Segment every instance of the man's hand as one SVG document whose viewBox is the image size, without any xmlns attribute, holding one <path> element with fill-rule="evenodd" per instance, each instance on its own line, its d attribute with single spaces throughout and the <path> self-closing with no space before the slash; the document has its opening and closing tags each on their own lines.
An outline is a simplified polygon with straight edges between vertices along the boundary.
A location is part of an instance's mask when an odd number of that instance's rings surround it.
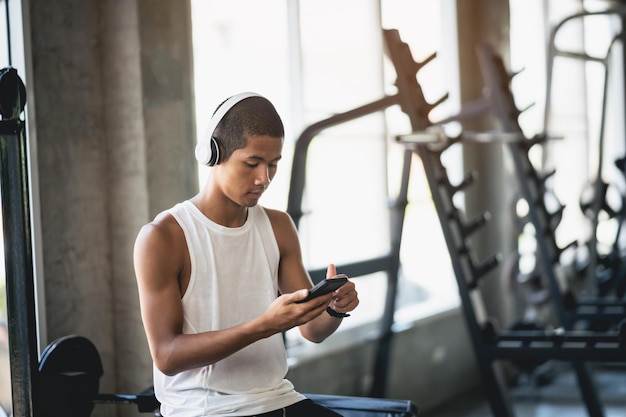
<svg viewBox="0 0 626 417">
<path fill-rule="evenodd" d="M 335 291 L 333 296 L 330 301 L 329 307 L 340 313 L 346 313 L 354 310 L 359 304 L 358 294 L 355 288 L 355 284 L 349 280 L 348 282 Z M 326 277 L 330 279 L 338 276 L 335 264 L 329 264 L 327 271 Z M 346 276 L 342 274 L 341 276 Z"/>
<path fill-rule="evenodd" d="M 277 332 L 283 332 L 297 326 L 307 323 L 322 314 L 334 296 L 334 293 L 329 293 L 315 298 L 303 303 L 296 302 L 302 300 L 308 295 L 308 289 L 303 289 L 292 293 L 281 295 L 270 306 L 266 312 L 268 319 L 272 323 L 271 327 Z"/>
<path fill-rule="evenodd" d="M 264 324 L 264 328 L 269 329 L 271 333 L 283 332 L 298 326 L 303 336 L 311 342 L 318 343 L 322 341 L 336 330 L 341 321 L 326 314 L 326 308 L 330 307 L 340 313 L 346 313 L 354 310 L 359 303 L 358 295 L 353 282 L 349 281 L 335 291 L 314 298 L 308 301 L 297 303 L 307 297 L 309 290 L 303 289 L 279 296 L 269 307 L 262 318 Z M 326 277 L 330 279 L 346 276 L 342 274 L 338 274 L 334 263 L 328 266 Z"/>
</svg>

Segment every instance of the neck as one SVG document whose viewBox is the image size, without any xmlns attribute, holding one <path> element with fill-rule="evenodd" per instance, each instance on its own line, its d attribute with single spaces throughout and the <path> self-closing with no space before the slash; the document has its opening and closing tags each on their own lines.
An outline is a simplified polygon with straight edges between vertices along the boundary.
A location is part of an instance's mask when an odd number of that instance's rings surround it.
<svg viewBox="0 0 626 417">
<path fill-rule="evenodd" d="M 216 223 L 226 227 L 241 227 L 246 222 L 248 214 L 248 207 L 238 205 L 229 200 L 220 202 L 218 197 L 209 197 L 201 193 L 189 199 L 207 218 Z"/>
</svg>

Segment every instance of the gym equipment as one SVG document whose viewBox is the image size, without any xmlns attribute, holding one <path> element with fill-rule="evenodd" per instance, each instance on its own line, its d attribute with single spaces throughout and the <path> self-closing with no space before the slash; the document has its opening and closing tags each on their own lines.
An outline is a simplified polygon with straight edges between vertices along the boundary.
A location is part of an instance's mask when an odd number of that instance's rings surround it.
<svg viewBox="0 0 626 417">
<path fill-rule="evenodd" d="M 9 67 L 0 71 L 0 102 L 2 119 L 0 123 L 0 182 L 4 241 L 5 245 L 4 258 L 6 274 L 10 361 L 12 381 L 20 381 L 12 386 L 13 414 L 17 416 L 32 416 L 33 380 L 37 365 L 37 338 L 35 324 L 35 296 L 33 272 L 30 215 L 30 210 L 27 142 L 25 132 L 25 123 L 20 118 L 26 103 L 25 87 L 16 70 Z"/>
<path fill-rule="evenodd" d="M 548 138 L 545 134 L 526 139 L 516 118 L 523 112 L 517 109 L 510 85 L 511 76 L 508 72 L 501 57 L 497 56 L 488 44 L 477 45 L 477 54 L 485 85 L 485 96 L 469 104 L 469 108 L 492 113 L 500 123 L 502 131 L 496 134 L 497 140 L 506 144 L 512 161 L 520 195 L 528 205 L 528 222 L 534 227 L 537 250 L 537 262 L 540 268 L 543 284 L 548 287 L 558 325 L 570 329 L 586 321 L 600 320 L 604 321 L 609 320 L 615 325 L 626 317 L 626 302 L 622 300 L 615 300 L 592 298 L 581 300 L 558 277 L 557 264 L 563 252 L 576 243 L 573 242 L 560 248 L 556 241 L 554 230 L 561 215 L 562 206 L 552 211 L 546 206 L 546 197 L 549 192 L 545 182 L 554 172 L 541 173 L 534 166 L 529 155 L 531 148 L 543 145 Z M 446 123 L 467 116 L 463 109 L 460 114 L 446 119 L 439 123 Z M 477 110 L 470 115 L 478 114 Z"/>
<path fill-rule="evenodd" d="M 447 94 L 431 105 L 426 101 L 416 77 L 418 71 L 435 58 L 437 54 L 433 54 L 421 62 L 414 61 L 407 44 L 402 41 L 396 29 L 383 30 L 386 52 L 393 64 L 397 75 L 396 81 L 397 93 L 348 111 L 330 117 L 315 123 L 306 128 L 296 140 L 293 159 L 287 211 L 298 227 L 301 218 L 306 214 L 302 211 L 302 202 L 306 180 L 305 175 L 308 149 L 315 136 L 325 129 L 398 105 L 409 118 L 413 130 L 418 131 L 432 125 L 428 118 L 429 112 L 447 98 Z M 373 383 L 369 394 L 374 397 L 384 397 L 392 333 L 393 318 L 397 291 L 398 272 L 400 267 L 399 254 L 406 206 L 411 159 L 411 151 L 405 150 L 403 158 L 399 190 L 397 196 L 390 206 L 392 215 L 390 231 L 391 239 L 391 249 L 385 256 L 337 266 L 338 270 L 352 277 L 356 277 L 376 272 L 385 271 L 387 275 L 387 292 L 375 362 Z M 324 269 L 309 270 L 314 281 L 318 281 L 325 273 Z"/>
<path fill-rule="evenodd" d="M 156 416 L 161 416 L 158 411 L 159 403 L 151 387 L 138 394 L 99 394 L 99 380 L 103 373 L 102 363 L 97 349 L 91 341 L 79 335 L 68 335 L 60 338 L 48 345 L 42 354 L 38 370 L 37 388 L 39 393 L 37 397 L 37 415 L 43 417 L 89 417 L 97 404 L 127 404 L 136 405 L 139 413 L 152 413 Z M 339 412 L 346 417 L 418 417 L 418 409 L 411 401 L 405 400 L 384 399 L 316 394 L 304 394 L 310 399 Z"/>
<path fill-rule="evenodd" d="M 597 284 L 598 295 L 603 296 L 612 292 L 621 298 L 626 293 L 625 256 L 624 242 L 620 241 L 623 224 L 626 219 L 624 196 L 620 198 L 621 207 L 615 209 L 607 198 L 607 190 L 616 185 L 608 183 L 604 178 L 605 164 L 605 130 L 610 61 L 615 45 L 623 42 L 625 35 L 623 27 L 621 32 L 614 34 L 610 40 L 604 56 L 593 56 L 583 51 L 559 49 L 556 44 L 556 39 L 559 33 L 569 22 L 576 21 L 582 23 L 588 18 L 599 16 L 616 17 L 623 23 L 626 18 L 626 8 L 622 5 L 611 5 L 604 10 L 594 11 L 585 11 L 568 16 L 556 24 L 551 33 L 549 41 L 546 97 L 545 98 L 544 129 L 549 130 L 555 58 L 560 57 L 587 63 L 592 62 L 602 66 L 604 78 L 598 137 L 598 157 L 595 178 L 590 178 L 589 191 L 591 195 L 582 195 L 580 204 L 582 213 L 591 221 L 591 232 L 586 243 L 586 265 L 578 271 L 590 285 Z M 596 231 L 606 216 L 618 220 L 618 232 L 608 254 L 600 253 Z M 619 158 L 614 162 L 623 175 L 625 170 L 619 166 Z"/>
<path fill-rule="evenodd" d="M 619 303 L 591 302 L 566 302 L 555 272 L 555 265 L 564 249 L 559 247 L 554 239 L 553 229 L 559 220 L 561 208 L 550 212 L 545 205 L 546 181 L 550 174 L 543 175 L 536 171 L 529 158 L 528 150 L 548 139 L 544 135 L 526 139 L 517 121 L 520 112 L 516 107 L 509 85 L 510 78 L 502 61 L 488 45 L 479 45 L 477 52 L 486 85 L 484 97 L 472 103 L 458 115 L 448 118 L 443 123 L 489 111 L 496 115 L 504 131 L 493 134 L 477 134 L 462 133 L 456 138 L 448 138 L 442 129 L 433 135 L 433 128 L 397 138 L 421 158 L 454 269 L 465 317 L 478 363 L 486 385 L 486 392 L 493 414 L 499 417 L 512 417 L 514 413 L 506 393 L 506 387 L 500 361 L 510 361 L 533 365 L 551 360 L 570 362 L 575 372 L 584 403 L 590 416 L 595 417 L 604 416 L 604 411 L 587 365 L 590 362 L 626 362 L 626 323 L 623 305 Z M 512 158 L 521 195 L 528 203 L 528 220 L 535 229 L 539 261 L 554 303 L 557 317 L 561 325 L 553 330 L 499 329 L 496 321 L 488 316 L 478 290 L 482 278 L 501 261 L 500 254 L 495 254 L 478 263 L 473 257 L 469 237 L 488 222 L 488 213 L 482 213 L 472 220 L 466 221 L 454 202 L 454 195 L 471 184 L 475 176 L 468 174 L 460 184 L 451 184 L 441 157 L 451 146 L 473 140 L 485 141 L 484 136 L 493 136 L 486 141 L 495 139 L 507 145 Z M 592 318 L 613 319 L 616 323 L 614 331 L 596 332 L 572 329 L 577 321 Z"/>
<path fill-rule="evenodd" d="M 537 262 L 541 264 L 542 275 L 549 290 L 559 324 L 567 329 L 571 329 L 583 320 L 611 320 L 616 324 L 626 317 L 626 301 L 592 298 L 579 301 L 575 294 L 558 278 L 556 265 L 563 252 L 571 246 L 559 247 L 555 239 L 554 225 L 559 223 L 554 221 L 560 214 L 560 208 L 555 211 L 548 210 L 545 201 L 546 189 L 545 180 L 552 173 L 544 174 L 538 172 L 529 157 L 529 152 L 532 147 L 542 145 L 548 138 L 544 135 L 538 135 L 530 139 L 526 139 L 517 121 L 520 112 L 516 107 L 510 87 L 510 78 L 501 57 L 497 56 L 489 45 L 482 44 L 476 49 L 489 96 L 484 99 L 489 103 L 489 108 L 499 120 L 504 132 L 519 135 L 519 140 L 507 142 L 514 167 L 520 193 L 528 204 L 528 218 L 535 230 L 535 237 L 538 250 Z"/>
<path fill-rule="evenodd" d="M 138 412 L 154 412 L 158 407 L 158 402 L 151 390 L 135 395 L 111 394 L 99 394 L 99 380 L 103 373 L 102 365 L 98 350 L 92 342 L 83 336 L 69 335 L 60 338 L 48 345 L 42 353 L 38 369 L 37 388 L 38 392 L 36 405 L 37 415 L 44 417 L 56 417 L 60 416 L 75 417 L 89 417 L 96 403 L 128 403 L 137 404 Z"/>
<path fill-rule="evenodd" d="M 506 391 L 507 387 L 500 364 L 503 360 L 535 365 L 550 360 L 569 361 L 575 370 L 583 400 L 591 417 L 599 417 L 604 415 L 598 395 L 586 364 L 590 362 L 626 362 L 626 322 L 622 322 L 616 332 L 593 332 L 566 330 L 561 328 L 549 331 L 539 330 L 499 329 L 498 323 L 487 315 L 479 291 L 481 279 L 500 262 L 499 254 L 492 255 L 480 262 L 475 261 L 469 241 L 470 236 L 487 223 L 488 215 L 484 212 L 468 223 L 454 203 L 454 194 L 467 188 L 473 181 L 466 180 L 455 186 L 451 183 L 441 159 L 442 154 L 453 145 L 468 140 L 463 134 L 455 138 L 448 138 L 439 133 L 430 143 L 422 137 L 418 142 L 414 140 L 415 134 L 397 138 L 420 156 L 423 164 L 454 269 L 464 314 L 479 368 L 485 383 L 485 391 L 494 417 L 514 417 L 514 412 Z"/>
</svg>

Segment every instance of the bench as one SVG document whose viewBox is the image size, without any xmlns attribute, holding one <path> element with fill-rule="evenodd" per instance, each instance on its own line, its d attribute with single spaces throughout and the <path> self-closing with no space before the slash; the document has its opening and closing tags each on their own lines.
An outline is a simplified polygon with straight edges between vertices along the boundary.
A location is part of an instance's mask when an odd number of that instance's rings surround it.
<svg viewBox="0 0 626 417">
<path fill-rule="evenodd" d="M 99 394 L 99 381 L 103 373 L 101 358 L 95 345 L 86 337 L 75 335 L 68 335 L 60 338 L 49 344 L 42 353 L 38 368 L 38 377 L 36 384 L 35 409 L 38 417 L 89 417 L 97 404 L 128 404 L 135 405 L 140 413 L 151 413 L 156 416 L 160 416 L 158 411 L 159 403 L 151 387 L 138 394 Z M 317 394 L 304 394 L 313 401 L 332 409 L 346 417 L 418 417 L 418 410 L 413 401 L 377 398 Z"/>
</svg>

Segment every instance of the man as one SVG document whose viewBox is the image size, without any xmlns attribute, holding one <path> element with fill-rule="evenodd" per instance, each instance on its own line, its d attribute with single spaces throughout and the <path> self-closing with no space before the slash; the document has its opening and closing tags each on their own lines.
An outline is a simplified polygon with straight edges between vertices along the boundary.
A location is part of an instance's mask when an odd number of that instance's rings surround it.
<svg viewBox="0 0 626 417">
<path fill-rule="evenodd" d="M 350 281 L 335 291 L 302 303 L 312 285 L 302 260 L 299 239 L 291 218 L 283 212 L 262 207 L 257 203 L 274 176 L 282 153 L 284 130 L 282 122 L 273 105 L 266 99 L 254 93 L 242 93 L 230 98 L 220 105 L 211 119 L 207 135 L 195 148 L 198 161 L 212 167 L 211 174 L 202 190 L 196 195 L 159 215 L 139 232 L 135 246 L 134 260 L 143 321 L 154 365 L 154 387 L 164 417 L 233 416 L 337 416 L 334 412 L 319 406 L 298 393 L 286 378 L 287 368 L 282 332 L 297 326 L 304 337 L 313 342 L 320 343 L 336 330 L 342 321 L 360 302 L 354 285 Z M 338 276 L 332 263 L 327 272 L 328 279 Z"/>
</svg>

